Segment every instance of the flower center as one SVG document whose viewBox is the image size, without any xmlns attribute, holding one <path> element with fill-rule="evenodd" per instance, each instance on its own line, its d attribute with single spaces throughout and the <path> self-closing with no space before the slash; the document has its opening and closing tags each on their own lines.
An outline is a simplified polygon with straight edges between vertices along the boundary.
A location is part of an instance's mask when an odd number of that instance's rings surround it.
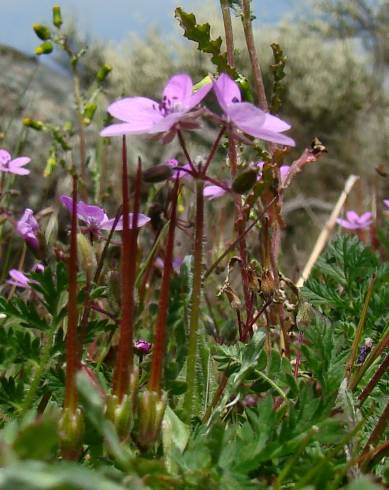
<svg viewBox="0 0 389 490">
<path fill-rule="evenodd" d="M 182 108 L 176 97 L 174 97 L 170 99 L 166 96 L 165 95 L 159 104 L 158 107 L 159 112 L 165 117 L 170 114 L 173 113 L 178 112 L 183 109 Z"/>
</svg>

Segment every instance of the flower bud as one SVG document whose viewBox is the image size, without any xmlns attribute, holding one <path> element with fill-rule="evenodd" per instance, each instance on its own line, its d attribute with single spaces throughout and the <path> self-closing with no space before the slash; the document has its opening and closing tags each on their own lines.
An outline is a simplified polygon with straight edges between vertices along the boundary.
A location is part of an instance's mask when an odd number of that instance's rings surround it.
<svg viewBox="0 0 389 490">
<path fill-rule="evenodd" d="M 82 271 L 87 275 L 88 280 L 91 280 L 96 271 L 97 267 L 97 262 L 95 253 L 93 248 L 90 242 L 86 236 L 80 233 L 77 234 L 78 256 L 79 266 Z"/>
<path fill-rule="evenodd" d="M 112 70 L 112 66 L 107 64 L 103 64 L 98 71 L 96 75 L 96 80 L 99 82 L 103 82 L 107 77 Z"/>
<path fill-rule="evenodd" d="M 43 177 L 49 177 L 52 173 L 57 164 L 57 162 L 56 155 L 53 153 L 51 153 L 47 160 L 43 175 L 45 176 Z"/>
<path fill-rule="evenodd" d="M 42 44 L 35 48 L 35 53 L 38 55 L 48 54 L 52 52 L 53 50 L 53 46 L 51 42 L 50 41 L 46 41 L 42 43 Z"/>
<path fill-rule="evenodd" d="M 138 409 L 139 419 L 138 442 L 141 447 L 146 448 L 153 444 L 158 438 L 161 427 L 162 420 L 164 415 L 167 400 L 165 395 L 160 396 L 156 391 L 145 390 L 144 392 L 140 394 L 139 401 L 139 411 Z"/>
<path fill-rule="evenodd" d="M 37 120 L 29 118 L 25 117 L 27 118 L 23 118 L 22 122 L 25 127 L 28 127 L 38 131 L 40 131 L 43 129 L 44 125 L 42 121 Z"/>
<path fill-rule="evenodd" d="M 139 371 L 136 367 L 130 375 L 129 390 L 129 394 L 124 395 L 120 403 L 117 395 L 112 395 L 107 398 L 106 411 L 106 416 L 114 425 L 120 438 L 123 440 L 129 439 L 128 438 L 133 426 L 134 416 L 138 391 Z"/>
<path fill-rule="evenodd" d="M 87 126 L 91 123 L 97 108 L 96 104 L 92 102 L 90 102 L 85 105 L 83 113 L 83 122 L 85 126 Z"/>
<path fill-rule="evenodd" d="M 152 344 L 149 342 L 143 339 L 139 339 L 134 342 L 134 347 L 138 354 L 141 355 L 147 354 L 151 351 L 152 347 Z"/>
<path fill-rule="evenodd" d="M 272 272 L 270 270 L 266 270 L 262 273 L 261 278 L 261 290 L 264 296 L 267 297 L 271 296 L 275 291 L 275 284 Z"/>
<path fill-rule="evenodd" d="M 61 443 L 62 453 L 66 459 L 73 459 L 77 458 L 82 446 L 85 431 L 84 418 L 80 409 L 78 408 L 74 411 L 69 408 L 65 408 L 58 422 L 58 431 Z"/>
<path fill-rule="evenodd" d="M 257 180 L 257 172 L 255 169 L 249 168 L 237 176 L 234 180 L 232 184 L 232 190 L 239 194 L 243 194 L 251 190 L 251 189 L 255 184 Z"/>
<path fill-rule="evenodd" d="M 63 20 L 62 22 L 62 17 L 61 10 L 59 5 L 54 5 L 52 11 L 52 17 L 53 25 L 58 28 L 59 28 L 62 26 Z"/>
<path fill-rule="evenodd" d="M 51 33 L 50 29 L 46 26 L 42 24 L 36 23 L 33 24 L 33 29 L 38 37 L 42 40 L 45 41 L 51 38 Z"/>
<path fill-rule="evenodd" d="M 163 164 L 154 166 L 145 170 L 142 175 L 143 180 L 148 183 L 156 183 L 164 181 L 168 179 L 172 176 L 172 168 L 168 165 Z"/>
</svg>

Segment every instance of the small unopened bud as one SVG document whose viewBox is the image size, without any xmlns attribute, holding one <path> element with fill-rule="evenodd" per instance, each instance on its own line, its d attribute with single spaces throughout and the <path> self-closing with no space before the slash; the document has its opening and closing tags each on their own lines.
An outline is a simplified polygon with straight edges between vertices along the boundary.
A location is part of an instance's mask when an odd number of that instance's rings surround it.
<svg viewBox="0 0 389 490">
<path fill-rule="evenodd" d="M 33 24 L 33 29 L 36 34 L 41 40 L 45 41 L 51 38 L 51 33 L 50 29 L 46 26 L 42 24 L 36 23 Z"/>
<path fill-rule="evenodd" d="M 46 41 L 42 43 L 42 44 L 35 48 L 35 52 L 37 55 L 50 54 L 53 50 L 53 45 L 50 41 Z"/>
<path fill-rule="evenodd" d="M 88 126 L 91 122 L 93 118 L 97 108 L 97 106 L 95 103 L 91 102 L 85 105 L 83 113 L 83 122 L 85 126 Z"/>
<path fill-rule="evenodd" d="M 107 77 L 112 70 L 112 66 L 107 64 L 103 64 L 98 71 L 96 75 L 96 80 L 99 82 L 103 82 Z"/>
<path fill-rule="evenodd" d="M 57 164 L 57 160 L 55 154 L 51 154 L 48 158 L 46 164 L 46 166 L 43 173 L 44 177 L 49 177 L 52 173 Z"/>
<path fill-rule="evenodd" d="M 90 242 L 86 236 L 80 233 L 77 234 L 78 256 L 79 266 L 82 271 L 87 275 L 88 280 L 91 280 L 96 271 L 97 267 L 97 262 L 95 253 L 93 248 Z"/>
<path fill-rule="evenodd" d="M 243 172 L 235 178 L 232 184 L 232 190 L 239 194 L 243 194 L 251 190 L 251 189 L 255 184 L 257 180 L 257 170 L 249 168 Z"/>
<path fill-rule="evenodd" d="M 62 17 L 61 10 L 59 5 L 54 5 L 52 11 L 52 17 L 53 25 L 58 28 L 59 28 L 62 26 L 63 20 L 62 22 Z"/>
<path fill-rule="evenodd" d="M 27 118 L 23 118 L 22 122 L 25 127 L 28 127 L 38 131 L 40 131 L 43 129 L 44 125 L 42 121 L 37 120 L 29 118 L 25 117 Z"/>
<path fill-rule="evenodd" d="M 139 397 L 139 421 L 138 442 L 140 446 L 146 448 L 153 444 L 157 439 L 159 435 L 166 406 L 166 396 L 164 395 L 160 396 L 156 391 L 145 390 Z"/>
<path fill-rule="evenodd" d="M 156 183 L 164 181 L 168 179 L 172 176 L 172 168 L 168 165 L 162 164 L 147 169 L 143 172 L 142 177 L 145 182 L 150 183 Z"/>
<path fill-rule="evenodd" d="M 80 409 L 77 408 L 75 412 L 69 408 L 65 408 L 58 423 L 58 431 L 61 443 L 62 453 L 66 459 L 74 459 L 78 457 L 81 449 L 84 437 L 85 428 L 83 415 Z"/>
</svg>

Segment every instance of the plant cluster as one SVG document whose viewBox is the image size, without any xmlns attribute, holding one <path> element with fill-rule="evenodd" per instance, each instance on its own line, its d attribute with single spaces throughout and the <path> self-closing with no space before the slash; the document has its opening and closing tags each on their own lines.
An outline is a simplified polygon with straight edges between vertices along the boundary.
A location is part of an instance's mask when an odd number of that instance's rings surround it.
<svg viewBox="0 0 389 490">
<path fill-rule="evenodd" d="M 327 148 L 317 138 L 294 161 L 289 155 L 296 142 L 286 134 L 291 126 L 278 116 L 284 98 L 286 57 L 280 45 L 273 44 L 272 93 L 268 103 L 253 35 L 250 1 L 221 1 L 226 50 L 222 51 L 222 37 L 212 38 L 209 24 L 198 24 L 195 16 L 177 7 L 176 14 L 187 38 L 210 56 L 215 70 L 194 84 L 186 72 L 170 76 L 159 100 L 132 95 L 112 102 L 100 134 L 103 145 L 111 144 L 111 138 L 121 141 L 120 182 L 121 199 L 111 213 L 94 200 L 101 176 L 87 167 L 85 130 L 96 112 L 98 97 L 111 68 L 104 64 L 96 74 L 92 89 L 82 90 L 78 68 L 86 49 L 72 47 L 62 29 L 61 8 L 53 7 L 53 29 L 36 23 L 33 28 L 43 43 L 36 49 L 38 55 L 50 54 L 55 45 L 68 55 L 73 75 L 77 130 L 53 127 L 35 119 L 23 120 L 26 127 L 51 133 L 53 162 L 43 171 L 48 179 L 60 160 L 70 191 L 57 199 L 69 226 L 62 230 L 52 209 L 15 211 L 11 197 L 15 179 L 28 178 L 30 157 L 14 157 L 5 149 L 0 150 L 1 194 L 1 251 L 4 256 L 1 314 L 0 380 L 1 450 L 0 489 L 135 489 L 374 488 L 389 481 L 385 457 L 389 449 L 385 436 L 389 418 L 387 366 L 389 335 L 387 324 L 389 242 L 384 228 L 369 210 L 360 216 L 353 210 L 337 222 L 349 232 L 334 239 L 301 290 L 279 268 L 285 192 L 307 165 L 316 165 Z M 150 167 L 139 157 L 129 172 L 127 146 L 132 136 L 149 138 L 168 148 L 176 140 L 181 151 Z M 231 10 L 240 16 L 251 66 L 253 83 L 235 67 Z M 192 143 L 205 126 L 214 128 L 215 138 L 211 140 L 206 154 L 194 155 Z M 231 215 L 233 227 L 227 244 L 219 231 Z M 213 200 L 224 199 L 225 207 L 215 213 Z"/>
</svg>

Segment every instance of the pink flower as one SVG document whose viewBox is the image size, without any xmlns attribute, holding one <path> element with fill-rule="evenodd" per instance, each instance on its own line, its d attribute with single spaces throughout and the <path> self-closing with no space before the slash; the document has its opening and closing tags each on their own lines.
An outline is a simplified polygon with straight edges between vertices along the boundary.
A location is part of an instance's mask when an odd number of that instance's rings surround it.
<svg viewBox="0 0 389 490">
<path fill-rule="evenodd" d="M 44 272 L 45 268 L 45 266 L 41 263 L 35 263 L 30 271 L 40 273 Z"/>
<path fill-rule="evenodd" d="M 147 354 L 151 351 L 152 347 L 152 344 L 149 342 L 143 339 L 139 339 L 134 341 L 134 347 L 137 352 L 142 355 Z"/>
<path fill-rule="evenodd" d="M 22 288 L 26 288 L 30 287 L 29 285 L 30 281 L 26 275 L 22 272 L 16 269 L 11 269 L 9 272 L 10 279 L 7 280 L 7 283 L 14 286 Z"/>
<path fill-rule="evenodd" d="M 227 190 L 217 185 L 208 185 L 204 187 L 203 194 L 206 199 L 211 200 L 216 199 L 223 196 L 227 193 Z"/>
<path fill-rule="evenodd" d="M 290 125 L 278 118 L 261 110 L 255 106 L 249 103 L 241 101 L 241 95 L 239 87 L 227 74 L 223 73 L 213 83 L 213 87 L 219 104 L 224 113 L 231 131 L 236 131 L 236 129 L 262 140 L 289 146 L 295 146 L 294 140 L 280 133 L 290 129 Z"/>
<path fill-rule="evenodd" d="M 103 208 L 93 205 L 87 204 L 80 200 L 77 204 L 77 217 L 86 224 L 85 230 L 96 235 L 98 235 L 101 230 L 111 230 L 115 219 L 109 219 Z M 73 199 L 69 196 L 64 195 L 60 197 L 61 201 L 68 210 L 72 212 Z M 150 221 L 149 217 L 140 213 L 138 217 L 137 227 L 140 228 Z M 116 226 L 115 231 L 119 231 L 123 230 L 123 218 L 121 215 Z M 132 219 L 133 221 L 133 213 L 129 213 L 129 225 L 131 229 Z"/>
<path fill-rule="evenodd" d="M 8 151 L 4 149 L 0 149 L 0 172 L 5 172 L 12 173 L 18 175 L 26 175 L 30 173 L 30 170 L 24 168 L 25 165 L 31 161 L 31 159 L 27 157 L 20 157 L 12 159 L 11 155 Z"/>
<path fill-rule="evenodd" d="M 39 228 L 38 222 L 35 218 L 31 209 L 27 208 L 24 212 L 23 216 L 17 221 L 16 226 L 16 233 L 20 236 L 31 246 L 36 249 L 40 245 L 37 236 L 37 232 Z"/>
<path fill-rule="evenodd" d="M 163 91 L 162 98 L 160 102 L 144 97 L 130 97 L 119 100 L 115 102 L 108 107 L 108 112 L 114 117 L 123 122 L 117 124 L 113 124 L 103 129 L 100 134 L 106 137 L 130 134 L 149 134 L 166 133 L 165 140 L 167 142 L 173 138 L 177 129 L 181 127 L 193 127 L 193 120 L 194 114 L 188 114 L 194 107 L 198 105 L 207 94 L 213 85 L 210 83 L 204 86 L 195 93 L 192 92 L 193 85 L 190 76 L 186 74 L 177 74 L 169 80 Z"/>
<path fill-rule="evenodd" d="M 178 175 L 179 179 L 191 179 L 192 177 L 191 173 L 187 172 L 192 170 L 190 164 L 187 164 L 181 165 L 179 161 L 175 159 L 170 159 L 165 162 L 165 164 L 172 168 L 172 173 L 171 180 L 175 180 Z"/>
<path fill-rule="evenodd" d="M 383 200 L 385 206 L 389 209 L 389 199 L 385 199 L 387 200 Z"/>
<path fill-rule="evenodd" d="M 359 216 L 355 211 L 348 211 L 346 214 L 346 219 L 339 218 L 336 220 L 339 225 L 346 229 L 353 230 L 359 230 L 368 228 L 372 224 L 373 220 L 373 216 L 371 212 L 366 212 Z"/>
</svg>

